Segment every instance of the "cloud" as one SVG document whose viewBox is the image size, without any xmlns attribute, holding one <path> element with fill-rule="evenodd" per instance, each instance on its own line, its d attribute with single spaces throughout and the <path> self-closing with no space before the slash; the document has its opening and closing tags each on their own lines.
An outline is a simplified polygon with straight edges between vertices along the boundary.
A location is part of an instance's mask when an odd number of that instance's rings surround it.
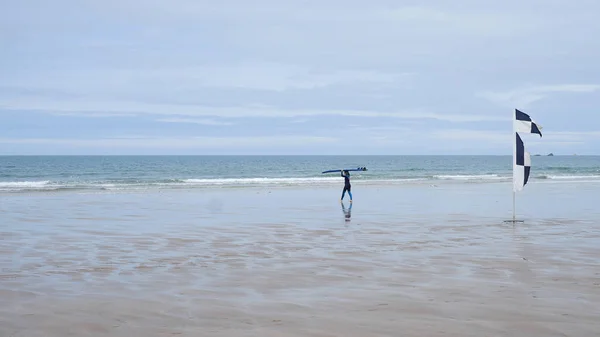
<svg viewBox="0 0 600 337">
<path fill-rule="evenodd" d="M 232 123 L 226 122 L 222 122 L 211 119 L 204 119 L 182 118 L 165 118 L 163 119 L 158 119 L 155 121 L 161 122 L 168 123 L 172 123 L 195 124 L 204 125 L 217 126 L 227 126 L 232 125 Z"/>
<path fill-rule="evenodd" d="M 121 112 L 108 113 L 104 112 L 98 112 L 91 114 L 82 114 L 78 112 L 51 112 L 52 115 L 67 117 L 81 117 L 100 118 L 123 117 L 132 117 L 137 116 L 137 115 L 133 113 Z"/>
<path fill-rule="evenodd" d="M 505 106 L 516 108 L 526 108 L 535 102 L 545 98 L 552 93 L 591 93 L 600 90 L 600 85 L 590 84 L 564 84 L 562 85 L 528 86 L 504 92 L 493 92 L 489 91 L 481 93 L 477 96 L 485 98 L 495 103 Z"/>
<path fill-rule="evenodd" d="M 410 73 L 396 73 L 378 72 L 371 70 L 327 70 L 311 69 L 311 67 L 291 64 L 254 62 L 225 65 L 217 65 L 198 67 L 147 69 L 141 76 L 151 79 L 159 79 L 169 81 L 182 81 L 199 86 L 222 88 L 243 88 L 276 91 L 281 91 L 291 89 L 311 89 L 339 84 L 344 84 L 356 82 L 372 82 L 391 83 L 409 78 Z"/>
<path fill-rule="evenodd" d="M 146 153 L 231 154 L 253 153 L 258 154 L 292 154 L 296 153 L 313 154 L 478 154 L 501 154 L 510 155 L 513 139 L 510 133 L 495 131 L 484 131 L 468 129 L 432 129 L 422 132 L 415 128 L 387 126 L 371 128 L 356 126 L 328 132 L 328 137 L 317 134 L 303 135 L 287 135 L 283 134 L 251 136 L 192 136 L 188 137 L 176 136 L 172 137 L 140 135 L 131 134 L 122 136 L 90 138 L 25 138 L 0 138 L 0 152 L 7 153 L 60 154 L 69 153 L 120 153 L 125 154 Z M 580 152 L 593 139 L 600 139 L 600 131 L 580 132 L 547 132 L 543 141 L 533 137 L 524 137 L 527 149 L 530 153 L 565 152 Z M 352 141 L 352 146 L 348 146 L 348 135 L 359 135 L 360 142 Z"/>
<path fill-rule="evenodd" d="M 510 6 L 482 6 L 473 1 L 468 8 L 457 8 L 442 1 L 431 1 L 426 5 L 407 5 L 386 1 L 375 1 L 371 2 L 331 0 L 324 2 L 262 0 L 253 2 L 235 1 L 210 2 L 187 0 L 182 0 L 168 3 L 159 1 L 143 2 L 133 0 L 117 1 L 103 1 L 101 6 L 92 4 L 94 12 L 136 21 L 153 22 L 175 25 L 201 21 L 234 23 L 242 27 L 262 27 L 267 28 L 277 23 L 277 28 L 283 28 L 283 23 L 292 26 L 309 23 L 319 28 L 334 21 L 341 27 L 352 28 L 353 25 L 362 24 L 361 27 L 374 26 L 382 31 L 391 30 L 396 34 L 402 28 L 413 26 L 415 30 L 424 29 L 441 33 L 457 32 L 470 35 L 510 32 L 515 33 L 522 32 L 525 27 L 541 25 L 544 21 L 538 20 L 520 6 L 521 11 L 510 11 Z M 276 34 L 279 30 L 271 29 L 271 34 Z M 138 11 L 139 6 L 144 6 L 144 11 Z M 355 28 L 350 31 L 354 33 L 361 30 Z"/>
<path fill-rule="evenodd" d="M 494 130 L 489 131 L 466 129 L 443 129 L 439 130 L 432 130 L 431 134 L 433 138 L 436 138 L 442 141 L 447 142 L 463 141 L 484 143 L 488 145 L 503 145 L 512 146 L 513 136 L 510 130 L 506 132 Z M 536 137 L 528 137 L 528 135 L 521 135 L 527 146 L 545 146 L 557 144 L 578 144 L 595 139 L 600 139 L 600 131 L 585 131 L 581 132 L 561 131 L 545 131 L 543 140 Z"/>
<path fill-rule="evenodd" d="M 600 137 L 600 131 L 558 131 L 554 132 L 549 132 L 547 133 L 553 137 Z"/>
<path fill-rule="evenodd" d="M 300 118 L 296 119 L 293 119 L 288 122 L 291 124 L 303 124 L 309 122 L 309 119 L 307 118 Z"/>
<path fill-rule="evenodd" d="M 116 116 L 121 114 L 176 116 L 235 118 L 288 118 L 318 116 L 348 116 L 370 118 L 426 119 L 453 122 L 507 121 L 505 116 L 477 114 L 451 114 L 417 111 L 380 111 L 341 109 L 308 109 L 278 108 L 267 106 L 232 107 L 228 108 L 199 106 L 195 105 L 156 104 L 126 101 L 95 101 L 81 100 L 57 101 L 44 98 L 34 99 L 0 99 L 0 108 L 7 110 L 35 111 L 56 114 L 68 113 L 83 116 L 88 116 L 112 114 Z"/>
<path fill-rule="evenodd" d="M 0 86 L 15 91 L 31 92 L 33 88 L 42 91 L 53 92 L 62 91 L 78 94 L 91 92 L 109 94 L 138 92 L 140 88 L 151 88 L 162 87 L 167 82 L 179 89 L 217 88 L 236 89 L 241 88 L 279 92 L 292 89 L 314 89 L 337 85 L 345 85 L 355 83 L 393 83 L 397 85 L 405 83 L 417 75 L 410 72 L 386 72 L 369 69 L 330 69 L 314 66 L 274 62 L 245 62 L 225 64 L 197 65 L 181 64 L 177 66 L 168 65 L 152 66 L 133 65 L 131 68 L 123 69 L 108 67 L 99 67 L 79 69 L 44 70 L 44 75 L 40 76 L 39 69 L 23 70 L 13 77 L 7 76 L 0 78 Z"/>
<path fill-rule="evenodd" d="M 311 144 L 335 143 L 339 139 L 331 137 L 309 136 L 267 136 L 245 137 L 227 136 L 229 137 L 167 137 L 124 136 L 122 137 L 89 139 L 67 138 L 0 138 L 0 144 L 10 144 L 57 145 L 66 146 L 72 148 L 84 147 L 89 148 L 133 148 L 140 149 L 144 148 L 157 149 L 244 149 L 259 147 L 268 148 L 294 147 Z"/>
<path fill-rule="evenodd" d="M 445 142 L 450 141 L 466 141 L 479 143 L 484 142 L 484 143 L 505 144 L 511 144 L 511 133 L 509 132 L 476 130 L 468 129 L 446 129 L 442 130 L 437 130 L 432 132 L 433 137 Z"/>
<path fill-rule="evenodd" d="M 569 142 L 577 142 L 592 141 L 596 139 L 600 139 L 600 131 L 582 131 L 578 132 L 570 131 L 544 131 L 544 139 L 538 139 L 534 138 L 528 142 L 546 144 L 550 141 Z"/>
</svg>

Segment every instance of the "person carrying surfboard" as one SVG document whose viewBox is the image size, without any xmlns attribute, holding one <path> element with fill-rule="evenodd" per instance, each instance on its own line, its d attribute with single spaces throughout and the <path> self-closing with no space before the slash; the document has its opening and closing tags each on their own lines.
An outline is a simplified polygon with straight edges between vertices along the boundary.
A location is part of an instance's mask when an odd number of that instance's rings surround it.
<svg viewBox="0 0 600 337">
<path fill-rule="evenodd" d="M 341 198 L 340 202 L 341 201 L 342 202 L 346 193 L 347 191 L 350 199 L 351 204 L 352 202 L 352 197 L 350 179 L 350 175 L 348 171 L 346 170 L 341 170 L 341 176 L 344 177 L 345 181 L 345 183 Z"/>
</svg>

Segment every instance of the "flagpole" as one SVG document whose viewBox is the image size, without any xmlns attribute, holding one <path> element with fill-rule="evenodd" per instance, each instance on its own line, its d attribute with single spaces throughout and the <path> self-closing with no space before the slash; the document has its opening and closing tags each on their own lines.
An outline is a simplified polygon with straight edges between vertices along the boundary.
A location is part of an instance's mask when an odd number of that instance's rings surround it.
<svg viewBox="0 0 600 337">
<path fill-rule="evenodd" d="M 514 185 L 515 187 L 515 174 L 514 169 L 515 171 L 516 155 L 516 134 L 515 136 L 516 131 L 515 124 L 515 112 L 513 109 L 511 118 L 512 130 L 512 140 L 513 146 L 512 165 L 513 176 L 512 181 L 512 191 L 513 207 L 513 211 L 512 218 L 514 224 L 516 221 L 516 195 Z"/>
<path fill-rule="evenodd" d="M 513 188 L 513 222 L 516 222 L 515 205 L 516 204 L 515 197 L 515 193 Z"/>
<path fill-rule="evenodd" d="M 516 214 L 516 203 L 515 180 L 515 171 L 517 156 L 517 138 L 516 134 L 517 130 L 515 127 L 515 123 L 516 113 L 513 108 L 511 119 L 512 129 L 512 137 L 513 149 L 512 162 L 513 180 L 512 178 L 513 206 L 513 223 L 516 223 L 517 219 Z"/>
</svg>

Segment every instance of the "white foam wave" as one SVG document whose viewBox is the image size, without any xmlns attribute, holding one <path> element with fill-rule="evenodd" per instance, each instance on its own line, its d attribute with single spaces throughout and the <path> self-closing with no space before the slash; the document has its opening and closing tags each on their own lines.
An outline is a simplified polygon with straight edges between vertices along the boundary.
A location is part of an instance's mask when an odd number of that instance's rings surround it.
<svg viewBox="0 0 600 337">
<path fill-rule="evenodd" d="M 26 190 L 31 190 L 47 188 L 49 187 L 50 181 L 24 181 L 20 182 L 0 182 L 0 191 Z"/>
<path fill-rule="evenodd" d="M 500 176 L 496 174 L 484 174 L 482 175 L 435 175 L 434 177 L 435 179 L 446 180 L 502 180 L 510 178 L 511 177 L 506 177 Z"/>
<path fill-rule="evenodd" d="M 340 178 L 332 178 L 326 177 L 322 178 L 312 177 L 307 177 L 305 178 L 236 178 L 214 179 L 187 179 L 183 180 L 184 184 L 189 185 L 204 185 L 208 186 L 221 185 L 262 185 L 266 184 L 283 185 L 302 185 L 311 184 L 334 183 L 338 183 L 343 180 Z"/>
<path fill-rule="evenodd" d="M 95 181 L 60 182 L 44 181 L 26 181 L 14 182 L 0 181 L 0 192 L 54 191 L 67 190 L 106 190 L 111 191 L 160 189 L 228 187 L 251 187 L 266 186 L 270 187 L 303 186 L 334 186 L 343 184 L 343 179 L 339 177 L 291 177 L 269 178 L 263 177 L 261 178 L 212 178 L 154 181 L 121 182 Z M 424 183 L 438 181 L 461 183 L 481 183 L 501 181 L 509 181 L 512 177 L 508 175 L 489 174 L 471 175 L 438 175 L 426 177 L 384 177 L 372 179 L 354 179 L 351 183 L 359 185 L 398 185 L 414 183 Z M 556 182 L 600 182 L 600 175 L 548 175 L 542 174 L 531 178 L 539 181 Z"/>
<path fill-rule="evenodd" d="M 555 180 L 585 180 L 587 179 L 592 180 L 596 180 L 600 179 L 600 176 L 596 175 L 548 175 L 544 176 L 548 179 Z"/>
</svg>

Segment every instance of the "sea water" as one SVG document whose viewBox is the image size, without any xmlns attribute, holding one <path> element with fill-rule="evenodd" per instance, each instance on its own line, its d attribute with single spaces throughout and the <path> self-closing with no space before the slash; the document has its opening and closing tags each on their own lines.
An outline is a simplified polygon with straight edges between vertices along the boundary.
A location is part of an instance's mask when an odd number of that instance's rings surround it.
<svg viewBox="0 0 600 337">
<path fill-rule="evenodd" d="M 0 156 L 0 192 L 22 192 L 76 190 L 107 190 L 197 188 L 267 186 L 327 185 L 344 183 L 338 173 L 321 174 L 324 170 L 367 167 L 367 172 L 351 172 L 352 182 L 362 184 L 395 184 L 445 182 L 484 183 L 489 182 L 509 182 L 512 178 L 512 156 L 507 156 Z M 600 156 L 533 156 L 530 180 L 539 182 L 600 181 Z"/>
</svg>

